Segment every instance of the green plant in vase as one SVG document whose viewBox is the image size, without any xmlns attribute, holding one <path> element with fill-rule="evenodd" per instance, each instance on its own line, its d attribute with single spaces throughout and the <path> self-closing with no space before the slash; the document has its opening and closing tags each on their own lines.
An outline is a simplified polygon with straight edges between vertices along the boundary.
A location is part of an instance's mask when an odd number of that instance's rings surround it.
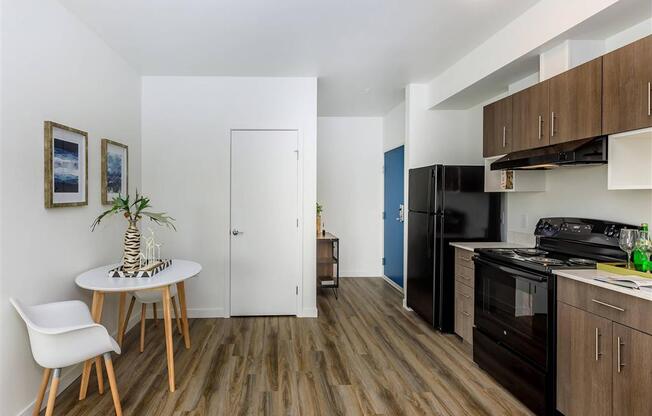
<svg viewBox="0 0 652 416">
<path fill-rule="evenodd" d="M 316 203 L 316 229 L 317 235 L 319 235 L 321 231 L 322 225 L 322 217 L 323 207 L 320 203 Z"/>
<path fill-rule="evenodd" d="M 174 223 L 175 219 L 162 212 L 156 212 L 146 211 L 151 208 L 150 199 L 137 193 L 132 203 L 128 194 L 125 198 L 119 196 L 114 198 L 112 207 L 101 214 L 95 219 L 91 227 L 91 232 L 106 218 L 122 213 L 129 223 L 125 233 L 124 242 L 123 270 L 127 272 L 134 272 L 138 270 L 140 266 L 140 243 L 141 237 L 137 222 L 143 217 L 147 217 L 156 224 L 167 227 L 176 231 Z"/>
</svg>

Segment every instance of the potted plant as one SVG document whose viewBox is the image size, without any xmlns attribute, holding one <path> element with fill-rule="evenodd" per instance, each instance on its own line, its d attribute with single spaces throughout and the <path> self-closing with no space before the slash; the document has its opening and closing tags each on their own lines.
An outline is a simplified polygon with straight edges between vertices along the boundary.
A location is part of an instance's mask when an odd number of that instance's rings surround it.
<svg viewBox="0 0 652 416">
<path fill-rule="evenodd" d="M 316 203 L 316 231 L 318 236 L 321 232 L 322 224 L 322 217 L 321 215 L 323 211 L 323 207 L 320 203 Z"/>
<path fill-rule="evenodd" d="M 93 223 L 91 228 L 92 232 L 100 224 L 102 220 L 115 214 L 122 213 L 129 223 L 125 233 L 124 242 L 123 270 L 127 272 L 137 272 L 141 264 L 139 260 L 141 235 L 138 226 L 138 221 L 144 216 L 159 225 L 163 225 L 176 231 L 174 224 L 174 218 L 170 217 L 165 213 L 158 213 L 145 210 L 151 208 L 150 199 L 136 192 L 135 199 L 131 203 L 129 196 L 123 197 L 119 196 L 114 198 L 112 207 L 98 216 Z"/>
</svg>

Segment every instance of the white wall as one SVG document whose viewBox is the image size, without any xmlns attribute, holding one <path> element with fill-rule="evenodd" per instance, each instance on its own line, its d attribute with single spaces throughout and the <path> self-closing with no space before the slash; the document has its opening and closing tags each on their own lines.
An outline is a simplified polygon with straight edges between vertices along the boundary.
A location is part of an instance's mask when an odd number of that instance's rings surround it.
<svg viewBox="0 0 652 416">
<path fill-rule="evenodd" d="M 204 270 L 199 277 L 188 282 L 189 315 L 197 317 L 224 316 L 229 310 L 228 302 L 230 206 L 230 129 L 298 129 L 303 145 L 301 152 L 303 163 L 303 271 L 302 316 L 316 316 L 315 237 L 316 165 L 316 119 L 317 86 L 315 78 L 163 77 L 144 77 L 142 98 L 143 176 L 143 191 L 150 195 L 155 208 L 164 210 L 177 219 L 178 232 L 160 232 L 165 243 L 164 252 L 201 262 Z"/>
<path fill-rule="evenodd" d="M 319 117 L 318 122 L 317 179 L 317 201 L 324 206 L 323 219 L 326 230 L 340 237 L 342 252 L 340 258 L 341 276 L 382 276 L 383 236 L 383 223 L 382 219 L 383 203 L 383 117 Z"/>
<path fill-rule="evenodd" d="M 383 118 L 383 151 L 386 152 L 401 146 L 405 144 L 406 128 L 406 108 L 404 100 L 387 113 Z"/>
<path fill-rule="evenodd" d="M 125 224 L 117 218 L 92 234 L 89 225 L 104 208 L 100 203 L 100 140 L 105 137 L 127 144 L 130 158 L 130 186 L 133 190 L 141 184 L 140 152 L 140 76 L 91 31 L 54 0 L 4 0 L 2 4 L 2 80 L 2 109 L 0 169 L 2 180 L 2 199 L 0 203 L 2 226 L 2 260 L 1 264 L 2 292 L 0 307 L 3 317 L 0 386 L 0 415 L 15 415 L 33 402 L 42 373 L 31 357 L 25 326 L 8 302 L 9 295 L 31 304 L 82 298 L 90 304 L 90 293 L 76 287 L 73 280 L 77 274 L 90 268 L 119 261 Z M 43 124 L 44 120 L 53 120 L 89 132 L 88 155 L 88 207 L 45 209 L 43 192 Z M 116 328 L 117 314 L 113 297 L 107 297 L 103 322 L 112 331 Z M 64 372 L 61 389 L 78 374 L 79 367 Z"/>
<path fill-rule="evenodd" d="M 482 106 L 477 106 L 467 110 L 428 110 L 428 86 L 424 84 L 411 84 L 406 89 L 407 121 L 407 136 L 406 145 L 407 161 L 406 165 L 410 168 L 425 166 L 437 163 L 446 164 L 456 164 L 483 165 L 482 152 Z"/>
</svg>

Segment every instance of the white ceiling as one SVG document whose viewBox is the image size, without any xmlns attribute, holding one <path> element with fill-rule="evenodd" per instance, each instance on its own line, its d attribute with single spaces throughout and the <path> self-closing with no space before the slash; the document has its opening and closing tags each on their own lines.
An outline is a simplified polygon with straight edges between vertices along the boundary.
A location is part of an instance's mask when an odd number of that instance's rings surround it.
<svg viewBox="0 0 652 416">
<path fill-rule="evenodd" d="M 410 82 L 426 82 L 480 44 L 489 36 L 533 5 L 537 0 L 92 0 L 60 0 L 60 2 L 95 31 L 133 66 L 144 75 L 297 76 L 319 76 L 319 115 L 372 116 L 383 115 L 403 99 L 403 87 Z"/>
</svg>

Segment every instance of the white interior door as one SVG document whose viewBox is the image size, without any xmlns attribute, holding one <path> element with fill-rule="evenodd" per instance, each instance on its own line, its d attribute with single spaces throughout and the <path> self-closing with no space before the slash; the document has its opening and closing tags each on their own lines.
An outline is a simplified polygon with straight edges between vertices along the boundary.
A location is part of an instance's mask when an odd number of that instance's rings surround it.
<svg viewBox="0 0 652 416">
<path fill-rule="evenodd" d="M 231 280 L 231 315 L 297 315 L 297 289 L 300 268 L 299 255 L 298 200 L 298 131 L 232 131 L 231 188 L 231 256 L 230 260 Z"/>
</svg>

